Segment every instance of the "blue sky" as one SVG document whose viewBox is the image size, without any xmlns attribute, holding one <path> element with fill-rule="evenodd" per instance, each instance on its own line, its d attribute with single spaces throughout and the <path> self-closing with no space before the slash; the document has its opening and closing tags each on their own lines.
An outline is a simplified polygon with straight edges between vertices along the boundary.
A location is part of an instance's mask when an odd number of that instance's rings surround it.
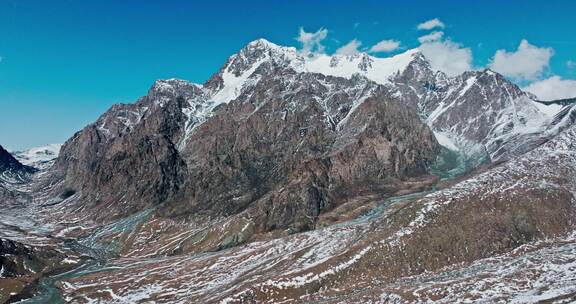
<svg viewBox="0 0 576 304">
<path fill-rule="evenodd" d="M 576 1 L 355 1 L 201 1 L 147 1 L 1 0 L 0 5 L 0 139 L 0 144 L 12 150 L 50 143 L 62 142 L 88 123 L 93 121 L 113 103 L 133 101 L 144 94 L 155 79 L 175 77 L 202 83 L 219 69 L 228 57 L 250 41 L 262 37 L 278 44 L 300 46 L 297 38 L 300 26 L 310 33 L 322 28 L 327 29 L 327 37 L 322 42 L 329 54 L 353 39 L 362 42 L 361 51 L 383 40 L 393 39 L 401 42 L 401 48 L 389 54 L 420 46 L 418 38 L 437 30 L 444 32 L 444 40 L 469 50 L 474 68 L 489 65 L 497 50 L 506 50 L 506 55 L 513 55 L 524 38 L 537 50 L 547 50 L 550 56 L 541 72 L 529 79 L 516 77 L 517 82 L 526 85 L 554 76 L 563 81 L 576 78 L 575 64 L 576 60 Z M 417 29 L 417 24 L 437 17 L 446 26 L 427 31 Z"/>
</svg>

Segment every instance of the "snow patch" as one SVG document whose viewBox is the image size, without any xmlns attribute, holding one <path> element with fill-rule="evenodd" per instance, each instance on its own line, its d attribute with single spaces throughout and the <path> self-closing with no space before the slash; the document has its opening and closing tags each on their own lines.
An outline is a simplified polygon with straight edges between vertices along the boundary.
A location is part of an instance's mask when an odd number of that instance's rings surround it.
<svg viewBox="0 0 576 304">
<path fill-rule="evenodd" d="M 341 77 L 350 79 L 354 74 L 359 74 L 379 84 L 386 84 L 390 82 L 390 78 L 398 72 L 403 71 L 412 61 L 414 57 L 419 51 L 417 49 L 413 49 L 392 57 L 382 58 L 373 57 L 363 53 L 348 56 L 338 55 L 328 56 L 330 55 L 319 55 L 307 60 L 305 66 L 305 72 L 309 72 L 318 73 L 331 76 Z"/>
<path fill-rule="evenodd" d="M 47 162 L 57 158 L 62 144 L 48 144 L 48 145 L 30 148 L 25 150 L 12 152 L 12 153 L 17 160 L 24 165 L 33 166 L 39 163 Z"/>
<path fill-rule="evenodd" d="M 449 133 L 445 132 L 437 131 L 433 132 L 439 144 L 453 151 L 459 151 L 459 149 L 456 145 L 452 138 L 451 138 Z"/>
</svg>

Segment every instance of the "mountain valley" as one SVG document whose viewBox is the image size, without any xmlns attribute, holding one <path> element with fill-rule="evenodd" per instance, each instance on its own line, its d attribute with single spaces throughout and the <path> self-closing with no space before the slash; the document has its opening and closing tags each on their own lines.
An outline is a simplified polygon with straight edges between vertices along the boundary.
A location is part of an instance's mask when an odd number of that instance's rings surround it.
<svg viewBox="0 0 576 304">
<path fill-rule="evenodd" d="M 60 146 L 56 145 L 12 153 L 0 148 L 0 302 L 39 303 L 300 303 L 509 302 L 545 301 L 568 302 L 576 300 L 576 99 L 541 101 L 491 69 L 468 71 L 453 77 L 435 69 L 417 48 L 384 59 L 361 53 L 350 55 L 311 55 L 258 38 L 244 47 L 203 85 L 177 79 L 157 80 L 145 95 L 133 103 L 115 105 Z"/>
</svg>

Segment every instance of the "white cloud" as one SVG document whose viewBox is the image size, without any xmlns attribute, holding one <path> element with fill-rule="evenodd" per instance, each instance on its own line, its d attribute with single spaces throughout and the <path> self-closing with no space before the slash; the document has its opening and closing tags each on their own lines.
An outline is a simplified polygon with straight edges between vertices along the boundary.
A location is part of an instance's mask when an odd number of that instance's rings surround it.
<svg viewBox="0 0 576 304">
<path fill-rule="evenodd" d="M 420 37 L 419 36 L 418 40 L 420 43 L 424 43 L 436 41 L 441 40 L 444 34 L 443 32 L 439 31 L 435 31 L 431 33 Z"/>
<path fill-rule="evenodd" d="M 430 20 L 429 20 L 419 24 L 417 27 L 420 30 L 430 30 L 434 28 L 443 28 L 445 27 L 444 23 L 437 18 L 435 18 Z"/>
<path fill-rule="evenodd" d="M 566 63 L 566 66 L 570 69 L 575 69 L 576 67 L 576 62 L 572 60 L 568 60 Z"/>
<path fill-rule="evenodd" d="M 542 100 L 548 101 L 568 98 L 572 98 L 576 97 L 576 80 L 564 80 L 558 76 L 554 76 L 547 79 L 535 82 L 524 88 L 525 91 L 532 93 Z"/>
<path fill-rule="evenodd" d="M 359 52 L 358 48 L 360 47 L 362 43 L 356 39 L 353 39 L 353 40 L 336 50 L 336 54 L 339 55 L 353 55 L 358 53 Z"/>
<path fill-rule="evenodd" d="M 460 45 L 449 40 L 445 41 L 436 41 L 424 43 L 418 47 L 422 53 L 429 61 L 433 69 L 442 71 L 450 76 L 455 76 L 472 69 L 472 51 L 468 48 L 464 48 Z"/>
<path fill-rule="evenodd" d="M 326 29 L 322 28 L 315 32 L 307 32 L 301 27 L 299 32 L 299 36 L 296 38 L 302 45 L 302 53 L 307 55 L 315 52 L 318 53 L 323 53 L 325 48 L 321 43 L 327 36 L 328 32 Z"/>
<path fill-rule="evenodd" d="M 515 52 L 508 52 L 505 50 L 498 50 L 494 56 L 489 66 L 495 71 L 507 76 L 515 78 L 518 80 L 533 80 L 538 78 L 548 68 L 550 59 L 554 53 L 553 49 L 549 48 L 540 48 L 530 44 L 527 40 L 523 39 Z"/>
<path fill-rule="evenodd" d="M 383 40 L 372 46 L 369 50 L 369 52 L 375 53 L 380 52 L 391 52 L 399 48 L 400 46 L 400 42 L 395 40 Z"/>
</svg>

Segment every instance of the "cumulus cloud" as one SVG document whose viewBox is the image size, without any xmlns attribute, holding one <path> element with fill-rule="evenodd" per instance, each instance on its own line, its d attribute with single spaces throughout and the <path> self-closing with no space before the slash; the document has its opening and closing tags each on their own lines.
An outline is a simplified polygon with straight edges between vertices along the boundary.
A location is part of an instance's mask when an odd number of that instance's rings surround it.
<svg viewBox="0 0 576 304">
<path fill-rule="evenodd" d="M 572 98 L 576 97 L 576 80 L 565 80 L 558 76 L 554 76 L 543 80 L 537 81 L 524 88 L 525 91 L 532 93 L 542 100 L 548 101 L 568 98 Z"/>
<path fill-rule="evenodd" d="M 359 52 L 359 48 L 362 44 L 361 42 L 356 39 L 354 39 L 342 47 L 341 47 L 336 50 L 336 54 L 339 55 L 353 55 L 358 53 Z"/>
<path fill-rule="evenodd" d="M 498 50 L 494 56 L 489 66 L 495 71 L 518 80 L 535 80 L 548 68 L 550 59 L 554 53 L 553 49 L 549 48 L 540 48 L 530 44 L 527 40 L 523 39 L 515 52 L 508 52 L 505 50 Z"/>
<path fill-rule="evenodd" d="M 435 31 L 431 33 L 420 37 L 419 36 L 418 40 L 420 43 L 424 43 L 436 41 L 441 40 L 444 34 L 443 32 L 439 31 Z"/>
<path fill-rule="evenodd" d="M 443 28 L 445 27 L 444 23 L 437 18 L 435 18 L 430 20 L 429 20 L 419 24 L 417 27 L 420 30 L 430 30 L 436 28 Z"/>
<path fill-rule="evenodd" d="M 463 48 L 460 44 L 447 40 L 445 41 L 436 41 L 424 43 L 418 47 L 422 53 L 428 60 L 432 68 L 443 72 L 450 76 L 455 76 L 472 69 L 472 51 L 468 48 Z"/>
<path fill-rule="evenodd" d="M 323 53 L 325 49 L 321 42 L 327 37 L 328 32 L 326 29 L 322 28 L 315 32 L 306 32 L 302 26 L 299 31 L 299 35 L 296 39 L 302 44 L 302 53 L 307 55 L 315 52 L 319 53 Z"/>
<path fill-rule="evenodd" d="M 375 53 L 382 52 L 391 52 L 398 49 L 400 46 L 400 42 L 395 40 L 383 40 L 372 46 L 369 50 L 369 52 Z"/>
</svg>

